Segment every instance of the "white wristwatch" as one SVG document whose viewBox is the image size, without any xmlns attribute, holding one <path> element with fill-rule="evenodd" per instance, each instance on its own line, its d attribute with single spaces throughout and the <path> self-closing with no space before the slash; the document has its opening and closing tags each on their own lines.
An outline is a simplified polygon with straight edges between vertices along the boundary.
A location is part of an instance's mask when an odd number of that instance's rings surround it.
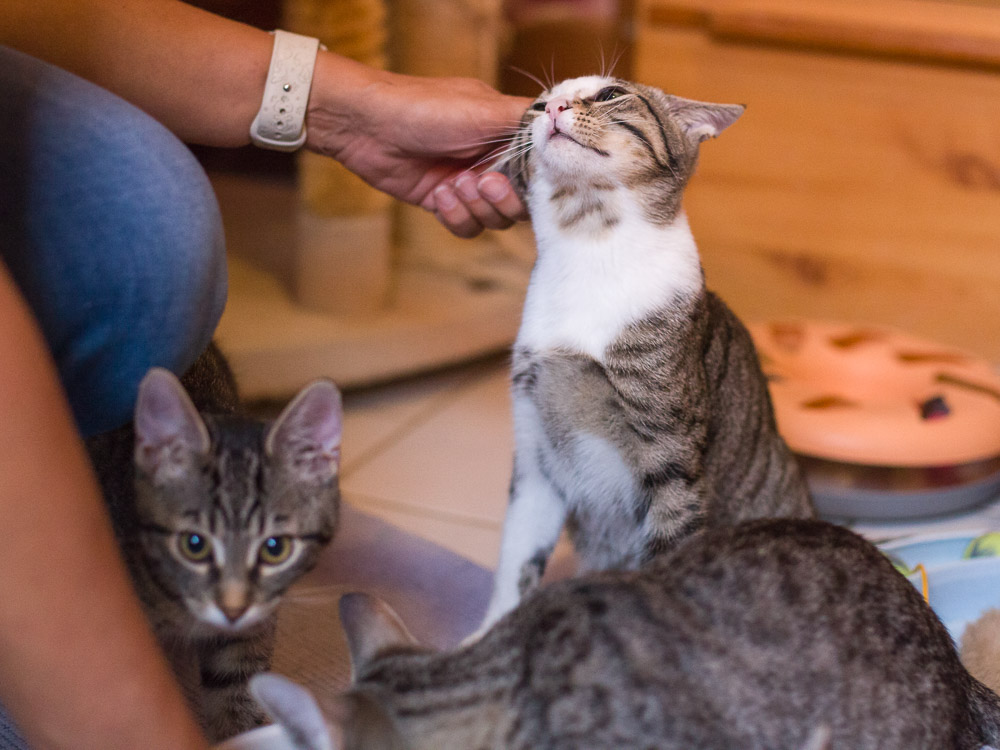
<svg viewBox="0 0 1000 750">
<path fill-rule="evenodd" d="M 279 30 L 272 32 L 275 39 L 261 106 L 250 128 L 250 136 L 253 144 L 262 148 L 283 151 L 294 151 L 302 146 L 306 139 L 305 116 L 318 49 L 323 48 L 318 39 Z"/>
</svg>

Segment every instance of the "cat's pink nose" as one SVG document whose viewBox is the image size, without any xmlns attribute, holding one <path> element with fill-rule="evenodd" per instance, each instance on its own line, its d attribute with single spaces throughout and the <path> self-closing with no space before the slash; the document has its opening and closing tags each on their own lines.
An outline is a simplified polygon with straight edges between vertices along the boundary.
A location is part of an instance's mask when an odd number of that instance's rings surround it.
<svg viewBox="0 0 1000 750">
<path fill-rule="evenodd" d="M 569 99 L 565 97 L 561 97 L 550 100 L 546 105 L 546 111 L 553 122 L 555 122 L 561 112 L 571 108 L 571 103 Z"/>
</svg>

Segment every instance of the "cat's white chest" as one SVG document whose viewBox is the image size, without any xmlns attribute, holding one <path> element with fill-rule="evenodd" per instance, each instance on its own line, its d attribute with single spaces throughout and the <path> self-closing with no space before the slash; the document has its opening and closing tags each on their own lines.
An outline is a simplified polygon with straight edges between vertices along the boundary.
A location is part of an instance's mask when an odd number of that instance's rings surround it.
<svg viewBox="0 0 1000 750">
<path fill-rule="evenodd" d="M 583 353 L 601 362 L 607 348 L 627 327 L 668 304 L 678 295 L 688 296 L 697 292 L 704 283 L 696 246 L 683 213 L 671 226 L 657 227 L 644 223 L 637 216 L 627 213 L 613 230 L 591 235 L 561 232 L 543 216 L 533 216 L 539 256 L 530 281 L 517 345 L 537 350 L 556 349 Z"/>
</svg>

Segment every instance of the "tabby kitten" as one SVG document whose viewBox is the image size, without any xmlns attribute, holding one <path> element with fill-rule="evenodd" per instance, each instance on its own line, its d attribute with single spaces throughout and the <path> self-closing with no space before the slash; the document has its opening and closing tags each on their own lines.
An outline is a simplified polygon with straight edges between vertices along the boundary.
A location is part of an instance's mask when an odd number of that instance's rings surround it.
<svg viewBox="0 0 1000 750">
<path fill-rule="evenodd" d="M 538 581 L 562 527 L 568 528 L 584 569 L 636 568 L 700 527 L 770 516 L 811 517 L 814 513 L 804 480 L 776 428 L 766 383 L 749 333 L 719 298 L 706 290 L 698 253 L 681 206 L 682 191 L 694 170 L 700 142 L 717 135 L 741 115 L 743 106 L 710 104 L 670 96 L 649 87 L 605 77 L 583 77 L 562 82 L 546 92 L 527 111 L 503 169 L 526 197 L 537 242 L 537 256 L 513 353 L 512 390 L 516 450 L 498 570 L 483 629 L 507 611 Z"/>
<path fill-rule="evenodd" d="M 321 549 L 333 538 L 339 507 L 338 471 L 341 418 L 340 394 L 330 381 L 316 381 L 298 394 L 272 425 L 239 415 L 235 383 L 220 353 L 212 346 L 180 383 L 169 371 L 153 368 L 141 382 L 133 424 L 90 440 L 88 445 L 136 591 L 179 679 L 211 740 L 223 738 L 261 723 L 265 718 L 247 692 L 248 677 L 268 667 L 273 646 L 277 604 L 290 585 L 313 566 Z"/>
<path fill-rule="evenodd" d="M 1000 698 L 964 670 L 948 633 L 915 589 L 876 548 L 849 530 L 822 521 L 775 519 L 704 530 L 640 570 L 597 573 L 539 588 L 476 642 L 450 653 L 434 653 L 415 645 L 399 620 L 378 601 L 359 593 L 342 598 L 341 612 L 352 655 L 353 685 L 331 714 L 336 742 L 326 746 L 345 749 L 580 750 L 795 750 L 824 747 L 846 750 L 972 750 L 1000 740 Z M 325 733 L 301 693 L 289 701 L 270 677 L 253 687 L 280 720 L 299 725 L 300 747 L 320 749 Z M 303 720 L 289 716 L 297 706 Z"/>
</svg>

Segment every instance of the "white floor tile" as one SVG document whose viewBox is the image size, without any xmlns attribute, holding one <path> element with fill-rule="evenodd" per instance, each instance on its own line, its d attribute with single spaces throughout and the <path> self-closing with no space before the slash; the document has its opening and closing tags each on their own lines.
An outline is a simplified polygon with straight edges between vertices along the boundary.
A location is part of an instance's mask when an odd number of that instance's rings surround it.
<svg viewBox="0 0 1000 750">
<path fill-rule="evenodd" d="M 342 476 L 342 486 L 345 492 L 389 503 L 394 507 L 454 518 L 499 525 L 505 512 L 513 449 L 507 363 L 496 363 L 484 373 L 458 388 L 453 398 L 443 401 L 441 408 L 414 422 L 412 428 L 398 432 L 393 438 L 351 464 Z"/>
<path fill-rule="evenodd" d="M 371 459 L 404 434 L 418 425 L 455 398 L 458 390 L 492 366 L 489 362 L 430 374 L 396 383 L 344 393 L 344 431 L 341 476 L 342 482 L 358 464 Z"/>
</svg>

